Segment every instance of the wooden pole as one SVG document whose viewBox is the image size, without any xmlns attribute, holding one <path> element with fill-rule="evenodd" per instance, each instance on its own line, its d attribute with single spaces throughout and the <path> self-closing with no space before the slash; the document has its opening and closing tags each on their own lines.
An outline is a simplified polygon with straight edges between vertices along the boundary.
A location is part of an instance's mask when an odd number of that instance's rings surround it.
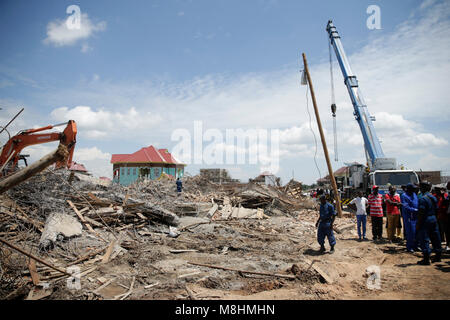
<svg viewBox="0 0 450 320">
<path fill-rule="evenodd" d="M 336 203 L 336 208 L 338 212 L 338 216 L 340 217 L 342 216 L 341 203 L 333 171 L 329 157 L 328 151 L 325 138 L 322 127 L 320 117 L 318 110 L 317 104 L 313 87 L 308 67 L 305 53 L 302 54 L 303 58 L 304 66 L 312 98 L 315 113 L 320 134 L 323 147 L 328 169 L 331 182 L 334 192 Z"/>
<path fill-rule="evenodd" d="M 26 180 L 32 176 L 43 170 L 55 162 L 64 160 L 68 155 L 68 150 L 66 146 L 60 143 L 57 149 L 51 153 L 45 156 L 31 165 L 11 175 L 0 181 L 0 194 L 17 185 Z"/>
<path fill-rule="evenodd" d="M 292 275 L 277 274 L 273 273 L 264 272 L 248 271 L 225 267 L 206 264 L 192 262 L 188 262 L 188 264 L 199 266 L 201 266 L 211 268 L 224 270 L 228 271 L 232 271 L 250 274 L 260 275 L 277 277 L 291 279 L 295 279 L 296 277 Z"/>
<path fill-rule="evenodd" d="M 38 262 L 47 266 L 50 268 L 60 272 L 67 275 L 71 276 L 73 275 L 59 268 L 54 266 L 35 256 L 27 252 L 11 243 L 7 242 L 6 240 L 0 239 L 0 243 L 2 243 L 23 254 Z"/>
</svg>

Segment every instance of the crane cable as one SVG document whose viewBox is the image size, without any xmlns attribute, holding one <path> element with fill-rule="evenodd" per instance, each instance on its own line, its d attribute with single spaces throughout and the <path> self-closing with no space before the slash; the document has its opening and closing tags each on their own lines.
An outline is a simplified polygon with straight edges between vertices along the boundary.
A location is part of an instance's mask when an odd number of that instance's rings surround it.
<svg viewBox="0 0 450 320">
<path fill-rule="evenodd" d="M 308 115 L 309 121 L 309 127 L 314 139 L 315 146 L 314 157 L 314 162 L 319 175 L 319 178 L 322 178 L 321 172 L 317 161 L 318 145 L 316 136 L 312 126 L 312 119 L 311 114 L 309 108 L 309 84 L 307 80 L 305 70 L 303 69 L 304 70 L 300 70 L 301 78 L 301 85 L 306 85 L 306 110 Z M 297 60 L 298 62 L 298 68 L 300 68 L 300 64 L 299 61 L 301 60 L 300 55 Z"/>
<path fill-rule="evenodd" d="M 319 174 L 319 178 L 322 178 L 321 172 L 317 162 L 317 156 L 318 148 L 317 139 L 314 131 L 312 125 L 312 119 L 311 114 L 309 108 L 309 84 L 307 80 L 306 83 L 306 108 L 309 119 L 309 123 L 310 131 L 311 131 L 314 138 L 315 145 L 314 162 L 317 170 Z"/>
<path fill-rule="evenodd" d="M 331 94 L 331 109 L 333 120 L 333 124 L 334 146 L 334 159 L 337 163 L 338 161 L 338 151 L 337 136 L 336 115 L 335 91 L 334 85 L 333 66 L 331 45 L 331 41 L 328 41 L 329 47 L 329 56 L 330 72 Z"/>
</svg>

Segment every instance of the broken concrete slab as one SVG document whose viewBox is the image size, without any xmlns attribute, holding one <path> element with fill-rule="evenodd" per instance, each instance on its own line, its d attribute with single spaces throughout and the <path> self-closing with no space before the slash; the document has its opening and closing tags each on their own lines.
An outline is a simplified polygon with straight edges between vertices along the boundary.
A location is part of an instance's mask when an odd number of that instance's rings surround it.
<svg viewBox="0 0 450 320">
<path fill-rule="evenodd" d="M 209 211 L 207 215 L 207 217 L 211 217 L 215 214 L 218 209 L 218 205 L 214 203 L 210 210 Z"/>
<path fill-rule="evenodd" d="M 70 238 L 76 236 L 80 236 L 82 232 L 82 226 L 80 222 L 74 217 L 67 214 L 61 213 L 53 213 L 48 217 L 43 231 L 40 239 L 39 246 L 42 249 L 52 246 L 54 242 L 56 242 L 59 237 Z"/>
</svg>

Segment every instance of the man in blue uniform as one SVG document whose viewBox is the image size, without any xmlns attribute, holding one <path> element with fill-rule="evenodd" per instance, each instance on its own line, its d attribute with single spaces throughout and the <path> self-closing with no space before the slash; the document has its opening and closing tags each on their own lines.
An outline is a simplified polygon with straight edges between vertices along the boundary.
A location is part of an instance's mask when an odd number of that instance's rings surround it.
<svg viewBox="0 0 450 320">
<path fill-rule="evenodd" d="M 415 187 L 411 183 L 406 186 L 406 191 L 401 195 L 403 223 L 404 227 L 406 242 L 406 247 L 408 252 L 413 252 L 419 249 L 417 248 L 416 235 L 416 226 L 418 210 L 418 198 L 414 191 Z"/>
<path fill-rule="evenodd" d="M 176 183 L 178 195 L 180 195 L 182 191 L 182 182 L 179 177 L 178 179 L 177 177 Z"/>
<path fill-rule="evenodd" d="M 431 188 L 431 184 L 427 182 L 421 182 L 419 186 L 422 195 L 419 198 L 419 209 L 417 225 L 417 234 L 423 254 L 423 260 L 417 262 L 421 265 L 430 265 L 430 257 L 431 251 L 429 246 L 430 238 L 433 247 L 433 251 L 436 253 L 432 260 L 434 262 L 441 262 L 441 241 L 436 214 L 437 204 L 437 200 L 430 192 Z"/>
<path fill-rule="evenodd" d="M 316 223 L 316 227 L 318 227 L 318 232 L 317 236 L 318 242 L 321 246 L 320 251 L 321 253 L 325 252 L 324 241 L 326 236 L 330 245 L 330 253 L 334 253 L 334 247 L 336 243 L 332 228 L 335 218 L 336 214 L 333 205 L 332 205 L 326 201 L 326 196 L 322 195 L 320 198 L 320 208 L 319 212 L 320 216 Z"/>
</svg>

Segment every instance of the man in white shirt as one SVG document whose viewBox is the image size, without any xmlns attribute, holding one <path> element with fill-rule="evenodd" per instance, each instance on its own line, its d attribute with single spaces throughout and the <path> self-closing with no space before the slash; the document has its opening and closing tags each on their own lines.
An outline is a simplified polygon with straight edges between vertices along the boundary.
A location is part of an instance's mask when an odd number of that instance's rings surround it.
<svg viewBox="0 0 450 320">
<path fill-rule="evenodd" d="M 362 192 L 358 192 L 358 196 L 352 200 L 349 204 L 349 207 L 356 211 L 357 224 L 357 228 L 359 239 L 360 242 L 362 239 L 367 240 L 366 235 L 366 230 L 367 214 L 366 210 L 368 206 L 368 199 L 362 196 Z M 361 225 L 362 227 L 362 236 L 361 233 Z"/>
</svg>

